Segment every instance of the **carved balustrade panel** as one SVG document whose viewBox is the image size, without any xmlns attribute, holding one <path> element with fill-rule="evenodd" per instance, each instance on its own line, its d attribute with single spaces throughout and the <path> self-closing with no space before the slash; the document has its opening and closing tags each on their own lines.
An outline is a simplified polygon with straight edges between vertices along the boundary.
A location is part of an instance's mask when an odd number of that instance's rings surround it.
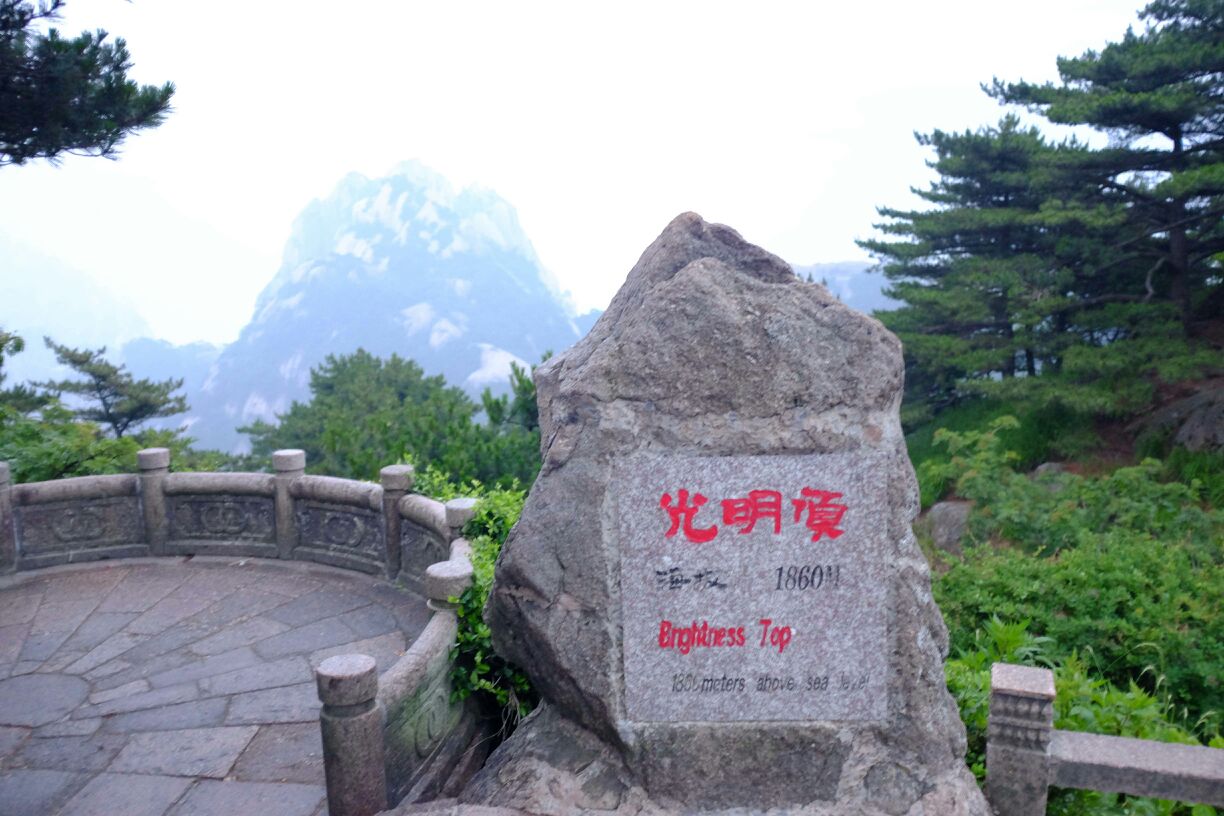
<svg viewBox="0 0 1224 816">
<path fill-rule="evenodd" d="M 32 504 L 15 508 L 18 537 L 19 569 L 28 569 L 50 565 L 103 558 L 146 555 L 148 549 L 144 540 L 143 519 L 138 499 L 133 496 Z"/>
<path fill-rule="evenodd" d="M 385 551 L 382 513 L 350 505 L 306 500 L 297 500 L 295 506 L 299 540 L 292 553 L 295 559 L 308 560 L 371 573 L 380 573 L 384 569 Z"/>
<path fill-rule="evenodd" d="M 277 552 L 275 532 L 275 515 L 273 498 L 227 494 L 199 495 L 186 494 L 167 496 L 167 511 L 170 532 L 167 547 L 169 552 L 228 553 L 275 557 Z"/>
<path fill-rule="evenodd" d="M 401 580 L 410 588 L 418 592 L 423 592 L 423 579 L 427 568 L 432 564 L 447 560 L 449 556 L 449 544 L 444 542 L 436 533 L 406 518 L 401 523 L 400 541 L 401 555 Z"/>
</svg>

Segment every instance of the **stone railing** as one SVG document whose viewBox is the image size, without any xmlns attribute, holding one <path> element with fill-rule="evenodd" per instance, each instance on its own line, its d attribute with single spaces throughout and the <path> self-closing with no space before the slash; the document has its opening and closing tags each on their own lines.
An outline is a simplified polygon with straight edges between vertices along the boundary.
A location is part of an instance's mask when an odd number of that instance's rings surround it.
<svg viewBox="0 0 1224 816">
<path fill-rule="evenodd" d="M 998 663 L 992 667 L 987 752 L 986 794 L 997 816 L 1042 816 L 1046 812 L 1047 788 L 1053 786 L 1110 792 L 1213 805 L 1224 805 L 1224 750 L 1204 747 L 1057 730 L 1053 729 L 1054 679 L 1051 670 Z"/>
<path fill-rule="evenodd" d="M 276 451 L 272 458 L 274 473 L 171 473 L 168 449 L 149 449 L 138 452 L 139 474 L 81 477 L 12 486 L 8 464 L 0 462 L 0 574 L 71 563 L 130 557 L 212 555 L 310 561 L 392 579 L 429 599 L 432 617 L 404 655 L 381 675 L 368 676 L 373 660 L 359 661 L 361 680 L 326 684 L 320 679 L 324 732 L 334 744 L 345 746 L 327 761 L 347 756 L 349 771 L 329 772 L 329 798 L 337 798 L 332 814 L 356 813 L 343 803 L 352 799 L 351 778 L 378 779 L 384 804 L 426 798 L 447 791 L 448 782 L 462 779 L 480 757 L 468 747 L 478 740 L 476 719 L 463 704 L 451 701 L 450 654 L 457 632 L 457 615 L 448 601 L 471 584 L 470 548 L 460 530 L 474 516 L 474 499 L 457 499 L 444 503 L 412 492 L 414 470 L 409 466 L 384 467 L 378 484 L 305 474 L 305 454 L 299 450 Z M 367 759 L 354 765 L 353 733 L 381 735 L 377 750 L 367 744 L 358 755 Z M 359 710 L 367 712 L 364 732 L 346 720 Z M 379 728 L 370 729 L 368 710 L 379 709 Z M 367 694 L 375 698 L 342 703 Z"/>
<path fill-rule="evenodd" d="M 138 452 L 139 475 L 90 476 L 11 486 L 8 465 L 0 462 L 0 573 L 110 558 L 170 555 L 215 555 L 312 561 L 400 580 L 412 590 L 423 594 L 426 569 L 433 563 L 449 559 L 449 543 L 459 533 L 448 526 L 443 504 L 411 492 L 413 479 L 411 466 L 383 467 L 380 485 L 304 474 L 305 454 L 298 450 L 278 451 L 272 457 L 274 473 L 169 473 L 169 450 L 149 449 Z"/>
</svg>

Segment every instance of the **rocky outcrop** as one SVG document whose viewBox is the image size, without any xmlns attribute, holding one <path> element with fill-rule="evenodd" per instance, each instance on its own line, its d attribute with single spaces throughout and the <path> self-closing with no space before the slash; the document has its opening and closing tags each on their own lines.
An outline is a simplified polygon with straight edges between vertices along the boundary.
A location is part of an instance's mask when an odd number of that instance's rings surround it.
<svg viewBox="0 0 1224 816">
<path fill-rule="evenodd" d="M 501 553 L 486 616 L 499 651 L 526 669 L 549 707 L 503 744 L 459 798 L 467 804 L 523 808 L 539 813 L 765 810 L 811 813 L 986 814 L 986 805 L 963 762 L 966 735 L 942 676 L 948 636 L 930 593 L 929 571 L 911 530 L 919 498 L 898 418 L 903 375 L 900 342 L 877 322 L 838 303 L 822 286 L 798 280 L 782 260 L 745 241 L 734 231 L 690 213 L 677 217 L 642 256 L 608 309 L 585 339 L 536 370 L 544 463 L 519 522 Z M 615 474 L 628 460 L 666 463 L 677 457 L 790 457 L 813 454 L 878 462 L 879 512 L 871 518 L 882 544 L 877 560 L 882 662 L 880 717 L 846 721 L 774 718 L 772 722 L 642 722 L 631 720 L 626 706 L 624 624 L 628 600 L 623 591 Z"/>
<path fill-rule="evenodd" d="M 924 523 L 935 547 L 942 551 L 955 555 L 960 555 L 964 552 L 961 543 L 965 533 L 968 519 L 973 502 L 952 500 L 935 503 L 927 512 Z"/>
</svg>

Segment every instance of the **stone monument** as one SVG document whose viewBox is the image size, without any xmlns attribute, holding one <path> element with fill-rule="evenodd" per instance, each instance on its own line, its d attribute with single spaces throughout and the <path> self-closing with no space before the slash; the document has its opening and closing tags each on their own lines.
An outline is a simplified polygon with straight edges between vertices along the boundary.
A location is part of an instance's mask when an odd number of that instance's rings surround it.
<svg viewBox="0 0 1224 816">
<path fill-rule="evenodd" d="M 545 702 L 494 755 L 461 795 L 461 802 L 541 813 L 760 812 L 929 816 L 985 816 L 988 808 L 963 760 L 966 735 L 942 676 L 948 634 L 931 596 L 929 570 L 910 529 L 919 501 L 899 422 L 903 372 L 900 342 L 876 321 L 840 304 L 821 285 L 801 282 L 784 262 L 731 231 L 691 213 L 677 217 L 643 255 L 588 337 L 536 370 L 544 463 L 519 522 L 502 551 L 486 615 L 499 651 L 527 670 Z"/>
</svg>

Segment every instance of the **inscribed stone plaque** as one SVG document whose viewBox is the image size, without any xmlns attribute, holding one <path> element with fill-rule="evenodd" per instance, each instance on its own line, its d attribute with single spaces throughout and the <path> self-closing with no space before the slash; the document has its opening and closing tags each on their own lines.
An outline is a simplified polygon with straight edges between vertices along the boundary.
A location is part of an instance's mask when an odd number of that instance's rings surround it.
<svg viewBox="0 0 1224 816">
<path fill-rule="evenodd" d="M 634 457 L 618 463 L 615 474 L 624 623 L 623 649 L 625 693 L 628 719 L 639 722 L 877 720 L 886 717 L 888 644 L 886 638 L 887 459 L 879 454 L 824 454 L 796 456 L 716 457 Z"/>
</svg>

